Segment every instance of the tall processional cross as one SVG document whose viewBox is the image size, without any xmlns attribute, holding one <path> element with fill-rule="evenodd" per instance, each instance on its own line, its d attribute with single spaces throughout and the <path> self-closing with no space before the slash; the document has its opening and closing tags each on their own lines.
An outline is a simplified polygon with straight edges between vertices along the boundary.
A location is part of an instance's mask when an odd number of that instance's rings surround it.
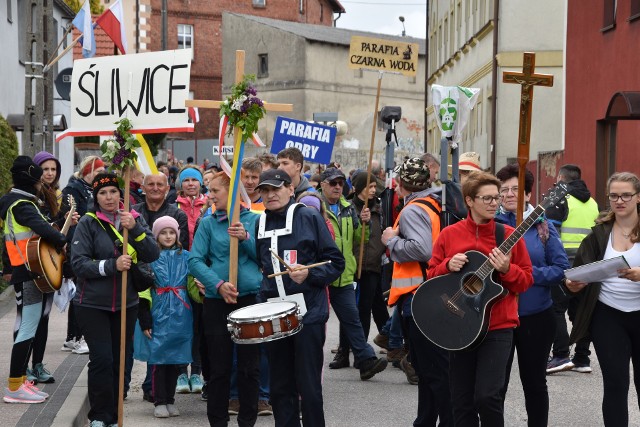
<svg viewBox="0 0 640 427">
<path fill-rule="evenodd" d="M 518 187 L 518 203 L 516 221 L 519 226 L 523 219 L 523 212 L 524 188 L 526 166 L 529 160 L 532 107 L 533 97 L 533 86 L 553 87 L 553 75 L 534 73 L 535 67 L 535 53 L 531 52 L 525 52 L 523 60 L 523 72 L 503 72 L 503 83 L 513 83 L 521 85 L 520 109 L 518 143 L 518 152 L 517 157 L 519 166 Z"/>
<path fill-rule="evenodd" d="M 237 287 L 238 253 L 238 238 L 230 236 L 230 255 L 229 282 Z M 244 78 L 245 51 L 241 50 L 236 50 L 235 84 L 240 84 Z M 187 100 L 184 104 L 188 107 L 219 109 L 223 101 L 205 100 Z M 293 104 L 281 104 L 264 102 L 264 106 L 267 111 L 282 112 L 288 112 L 293 111 Z M 239 222 L 240 210 L 239 195 L 233 204 L 233 209 L 230 224 Z M 234 146 L 236 150 L 241 143 L 242 130 L 236 126 L 234 129 L 235 142 Z M 242 159 L 238 157 L 233 165 L 233 171 L 241 167 Z"/>
</svg>

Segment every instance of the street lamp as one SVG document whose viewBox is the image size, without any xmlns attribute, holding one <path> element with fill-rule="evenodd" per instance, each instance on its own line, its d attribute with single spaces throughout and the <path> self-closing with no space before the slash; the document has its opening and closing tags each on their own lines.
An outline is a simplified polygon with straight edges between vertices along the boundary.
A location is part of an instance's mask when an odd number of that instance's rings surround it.
<svg viewBox="0 0 640 427">
<path fill-rule="evenodd" d="M 399 20 L 402 24 L 403 28 L 402 35 L 403 37 L 406 36 L 406 32 L 404 23 L 405 19 L 404 16 L 399 16 Z"/>
</svg>

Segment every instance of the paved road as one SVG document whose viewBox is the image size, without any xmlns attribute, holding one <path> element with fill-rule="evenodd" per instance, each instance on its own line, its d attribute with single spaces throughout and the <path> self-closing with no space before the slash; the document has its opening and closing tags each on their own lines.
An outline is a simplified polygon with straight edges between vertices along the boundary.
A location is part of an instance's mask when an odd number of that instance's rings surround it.
<svg viewBox="0 0 640 427">
<path fill-rule="evenodd" d="M 369 427 L 374 426 L 410 426 L 415 415 L 417 396 L 417 387 L 407 384 L 404 373 L 390 366 L 386 371 L 365 382 L 360 381 L 358 370 L 351 368 L 336 370 L 325 369 L 323 388 L 327 426 Z M 11 405 L 2 403 L 2 426 L 50 426 L 55 416 L 74 406 L 72 399 L 65 401 L 87 360 L 86 356 L 71 355 L 59 351 L 66 329 L 66 314 L 60 314 L 54 309 L 50 323 L 49 341 L 45 358 L 46 365 L 56 376 L 56 384 L 46 385 L 45 390 L 53 395 L 47 405 Z M 551 402 L 550 426 L 557 427 L 590 426 L 602 426 L 601 407 L 601 372 L 594 356 L 592 374 L 569 372 L 556 374 L 548 377 Z M 158 420 L 153 417 L 153 405 L 143 401 L 139 386 L 144 375 L 144 365 L 136 362 L 133 374 L 132 389 L 125 404 L 125 423 L 130 426 L 183 426 L 206 425 L 206 404 L 195 395 L 178 395 L 177 404 L 183 415 L 170 420 Z M 0 369 L 7 376 L 15 312 L 12 297 L 0 302 Z M 522 390 L 515 365 L 505 405 L 506 426 L 526 426 L 526 415 Z M 337 318 L 332 314 L 328 327 L 328 336 L 325 348 L 325 367 L 332 358 L 330 349 L 337 346 Z M 640 426 L 640 413 L 632 383 L 630 402 L 630 426 Z M 257 426 L 273 426 L 273 417 L 259 417 Z M 231 425 L 236 425 L 233 417 Z M 75 387 L 76 392 L 83 388 Z M 78 383 L 82 383 L 82 375 Z"/>
</svg>

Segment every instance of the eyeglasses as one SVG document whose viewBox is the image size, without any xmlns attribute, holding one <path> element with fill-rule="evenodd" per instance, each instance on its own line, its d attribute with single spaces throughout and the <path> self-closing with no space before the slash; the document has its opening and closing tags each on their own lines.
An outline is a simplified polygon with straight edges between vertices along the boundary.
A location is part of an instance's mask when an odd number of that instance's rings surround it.
<svg viewBox="0 0 640 427">
<path fill-rule="evenodd" d="M 502 198 L 503 197 L 499 195 L 495 196 L 491 196 L 488 195 L 484 196 L 474 196 L 477 198 L 481 199 L 484 203 L 485 205 L 489 205 L 493 202 L 498 203 Z"/>
<path fill-rule="evenodd" d="M 610 202 L 617 202 L 619 198 L 620 199 L 624 202 L 628 202 L 632 200 L 633 196 L 634 196 L 639 193 L 636 193 L 638 192 L 632 194 L 628 193 L 624 193 L 619 195 L 615 193 L 611 193 L 607 196 Z"/>
<path fill-rule="evenodd" d="M 327 182 L 331 187 L 339 186 L 342 187 L 346 184 L 345 183 L 343 180 L 336 180 Z"/>
<path fill-rule="evenodd" d="M 518 186 L 515 186 L 511 187 L 505 187 L 500 189 L 500 194 L 504 196 L 508 195 L 508 194 L 510 191 L 515 195 L 519 194 L 518 193 Z"/>
</svg>

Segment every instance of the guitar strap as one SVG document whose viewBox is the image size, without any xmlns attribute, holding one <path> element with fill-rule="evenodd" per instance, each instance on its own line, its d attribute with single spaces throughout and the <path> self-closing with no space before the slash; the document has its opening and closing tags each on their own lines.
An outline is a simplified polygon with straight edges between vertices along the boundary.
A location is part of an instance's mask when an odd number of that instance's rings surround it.
<svg viewBox="0 0 640 427">
<path fill-rule="evenodd" d="M 503 242 L 504 242 L 505 234 L 505 230 L 504 225 L 495 221 L 495 229 L 496 247 L 500 247 Z M 495 277 L 496 280 L 499 280 L 497 274 Z"/>
<path fill-rule="evenodd" d="M 89 213 L 87 214 L 95 219 L 102 227 L 107 233 L 113 241 L 114 245 L 119 252 L 122 253 L 123 242 L 122 237 L 119 232 L 118 234 L 111 224 L 98 218 L 95 214 Z M 137 264 L 137 254 L 134 248 L 130 245 L 128 245 L 128 254 L 132 257 L 134 264 Z"/>
<path fill-rule="evenodd" d="M 495 226 L 496 247 L 498 247 L 504 242 L 505 234 L 505 229 L 503 224 L 496 222 L 495 221 L 496 228 Z"/>
</svg>

